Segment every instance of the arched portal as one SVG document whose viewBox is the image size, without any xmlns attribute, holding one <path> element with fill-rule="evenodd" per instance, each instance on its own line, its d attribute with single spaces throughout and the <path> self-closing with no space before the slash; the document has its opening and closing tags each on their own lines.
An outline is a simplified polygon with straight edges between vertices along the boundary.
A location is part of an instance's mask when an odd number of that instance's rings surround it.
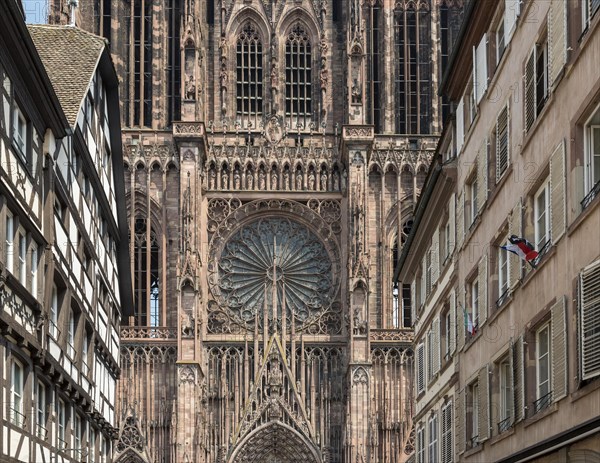
<svg viewBox="0 0 600 463">
<path fill-rule="evenodd" d="M 272 421 L 258 428 L 248 435 L 234 450 L 228 462 L 230 463 L 323 463 L 318 450 L 306 439 L 299 432 L 279 421 Z"/>
</svg>

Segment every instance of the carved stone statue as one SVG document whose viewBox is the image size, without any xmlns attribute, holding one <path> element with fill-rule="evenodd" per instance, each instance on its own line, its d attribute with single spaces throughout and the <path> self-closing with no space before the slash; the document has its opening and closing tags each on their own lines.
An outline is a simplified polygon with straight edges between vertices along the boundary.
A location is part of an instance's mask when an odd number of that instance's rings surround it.
<svg viewBox="0 0 600 463">
<path fill-rule="evenodd" d="M 236 167 L 233 174 L 234 189 L 238 190 L 241 189 L 241 177 L 240 173 L 239 168 Z"/>
<path fill-rule="evenodd" d="M 362 92 L 360 84 L 357 78 L 354 78 L 353 80 L 351 92 L 352 99 L 352 103 L 355 104 L 360 104 L 362 101 Z"/>
<path fill-rule="evenodd" d="M 184 310 L 181 314 L 181 331 L 182 335 L 187 336 L 192 336 L 194 333 L 194 329 L 192 321 L 190 316 L 188 312 Z"/>
<path fill-rule="evenodd" d="M 283 188 L 284 190 L 288 190 L 289 189 L 290 181 L 290 175 L 289 170 L 286 169 L 284 172 L 283 177 Z"/>
<path fill-rule="evenodd" d="M 296 190 L 302 190 L 302 184 L 303 176 L 301 171 L 298 171 L 296 175 Z"/>
<path fill-rule="evenodd" d="M 223 170 L 221 176 L 221 188 L 224 189 L 228 189 L 228 174 L 227 170 Z"/>
<path fill-rule="evenodd" d="M 209 189 L 214 190 L 216 187 L 216 173 L 214 167 L 211 167 L 209 171 Z"/>
<path fill-rule="evenodd" d="M 264 171 L 265 170 L 260 169 L 258 175 L 258 189 L 262 191 L 266 189 L 266 175 Z"/>
<path fill-rule="evenodd" d="M 335 191 L 339 191 L 340 189 L 340 181 L 339 172 L 335 171 L 333 174 L 333 190 Z"/>
<path fill-rule="evenodd" d="M 320 176 L 320 187 L 321 191 L 327 191 L 327 175 L 325 171 L 323 171 Z"/>
<path fill-rule="evenodd" d="M 254 188 L 254 180 L 253 173 L 252 171 L 248 171 L 246 175 L 246 186 L 248 190 L 253 190 Z"/>
<path fill-rule="evenodd" d="M 310 170 L 308 176 L 308 189 L 312 191 L 313 190 L 315 189 L 315 183 L 316 179 L 315 176 L 314 171 Z"/>
<path fill-rule="evenodd" d="M 357 335 L 366 335 L 367 329 L 367 325 L 366 321 L 362 320 L 361 317 L 360 309 L 357 307 L 355 307 L 353 321 L 354 319 L 354 334 Z"/>
<path fill-rule="evenodd" d="M 272 171 L 271 174 L 271 190 L 277 190 L 278 188 L 278 176 L 276 171 Z"/>
<path fill-rule="evenodd" d="M 194 100 L 196 97 L 196 86 L 194 82 L 194 76 L 190 75 L 187 81 L 186 86 L 186 98 L 190 100 Z"/>
</svg>

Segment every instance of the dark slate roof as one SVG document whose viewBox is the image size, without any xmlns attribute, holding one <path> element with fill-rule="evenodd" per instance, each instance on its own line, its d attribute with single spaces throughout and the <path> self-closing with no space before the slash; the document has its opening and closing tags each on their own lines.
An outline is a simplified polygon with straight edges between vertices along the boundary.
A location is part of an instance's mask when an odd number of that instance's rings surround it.
<svg viewBox="0 0 600 463">
<path fill-rule="evenodd" d="M 74 128 L 83 99 L 87 92 L 101 55 L 106 45 L 105 39 L 80 29 L 72 26 L 28 25 L 28 29 L 39 54 L 46 69 L 70 126 Z"/>
</svg>

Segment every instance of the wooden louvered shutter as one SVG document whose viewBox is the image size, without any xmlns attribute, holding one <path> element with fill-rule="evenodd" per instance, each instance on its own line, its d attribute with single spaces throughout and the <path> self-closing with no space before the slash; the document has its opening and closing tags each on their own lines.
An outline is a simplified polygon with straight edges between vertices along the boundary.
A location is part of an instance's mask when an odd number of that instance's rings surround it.
<svg viewBox="0 0 600 463">
<path fill-rule="evenodd" d="M 520 197 L 512 212 L 509 230 L 509 236 L 514 235 L 518 237 L 522 237 L 522 232 L 521 228 L 522 224 L 522 205 Z M 522 261 L 515 253 L 508 253 L 510 278 L 510 287 L 511 289 L 515 287 L 519 281 L 521 274 Z"/>
<path fill-rule="evenodd" d="M 488 262 L 486 254 L 481 259 L 479 264 L 478 271 L 478 287 L 479 295 L 478 293 L 479 309 L 479 326 L 483 325 L 487 319 L 488 311 L 488 286 L 487 264 Z"/>
<path fill-rule="evenodd" d="M 416 320 L 417 310 L 417 301 L 416 280 L 416 276 L 415 278 L 411 283 L 410 289 L 411 291 L 411 306 L 412 318 L 413 324 Z"/>
<path fill-rule="evenodd" d="M 456 394 L 455 409 L 456 437 L 458 452 L 462 454 L 465 450 L 466 422 L 465 409 L 465 389 L 463 388 Z"/>
<path fill-rule="evenodd" d="M 478 376 L 478 383 L 479 399 L 478 414 L 479 412 L 478 421 L 479 428 L 478 431 L 478 438 L 479 442 L 485 441 L 489 436 L 490 421 L 489 404 L 489 380 L 488 367 L 487 365 L 480 369 Z"/>
<path fill-rule="evenodd" d="M 456 113 L 456 142 L 457 158 L 460 154 L 464 141 L 464 96 L 460 101 L 457 106 Z"/>
<path fill-rule="evenodd" d="M 450 338 L 449 345 L 450 355 L 453 355 L 456 349 L 456 325 L 457 321 L 456 302 L 456 293 L 454 288 L 450 293 L 450 325 L 447 330 L 448 335 Z"/>
<path fill-rule="evenodd" d="M 505 0 L 504 24 L 505 42 L 507 46 L 514 32 L 516 24 L 517 18 L 520 13 L 520 0 Z"/>
<path fill-rule="evenodd" d="M 484 139 L 477 156 L 477 203 L 477 209 L 480 213 L 487 200 L 488 186 L 488 162 L 487 139 Z"/>
<path fill-rule="evenodd" d="M 551 323 L 552 345 L 552 378 L 553 400 L 557 401 L 566 396 L 568 387 L 567 381 L 568 375 L 566 332 L 565 303 L 565 298 L 561 297 L 551 309 Z"/>
<path fill-rule="evenodd" d="M 456 195 L 457 194 L 453 193 L 450 198 L 449 205 L 449 229 L 450 237 L 448 241 L 450 243 L 450 247 L 448 255 L 451 255 L 454 250 L 456 241 Z"/>
<path fill-rule="evenodd" d="M 509 149 L 509 108 L 508 103 L 500 112 L 497 118 L 496 125 L 496 182 L 498 182 L 508 167 L 510 154 Z"/>
<path fill-rule="evenodd" d="M 566 202 L 565 179 L 565 158 L 564 141 L 561 140 L 560 144 L 556 148 L 551 156 L 550 163 L 551 220 L 551 237 L 553 245 L 557 243 L 560 238 L 564 235 L 566 228 Z"/>
<path fill-rule="evenodd" d="M 417 346 L 416 379 L 417 395 L 421 393 L 424 389 L 425 364 L 424 351 L 424 344 L 422 343 Z"/>
<path fill-rule="evenodd" d="M 581 366 L 581 379 L 586 380 L 600 376 L 600 265 L 600 261 L 596 261 L 595 263 L 587 267 L 582 271 L 580 279 L 580 344 Z"/>
<path fill-rule="evenodd" d="M 525 128 L 528 132 L 535 120 L 536 116 L 536 98 L 535 75 L 536 51 L 535 46 L 526 63 L 524 80 L 525 82 L 525 89 L 524 93 L 525 99 Z"/>
<path fill-rule="evenodd" d="M 457 307 L 456 321 L 457 337 L 457 346 L 459 351 L 464 347 L 465 343 L 465 319 L 464 315 L 465 293 L 464 285 L 458 289 L 459 295 Z"/>
<path fill-rule="evenodd" d="M 549 85 L 551 88 L 560 74 L 566 62 L 567 46 L 567 1 L 563 0 L 552 0 L 548 16 L 548 32 L 549 42 L 548 46 L 549 52 Z"/>
<path fill-rule="evenodd" d="M 464 235 L 464 188 L 460 193 L 457 199 L 456 229 L 456 249 L 459 251 L 463 243 Z"/>
<path fill-rule="evenodd" d="M 431 275 L 431 284 L 432 286 L 436 283 L 439 276 L 440 260 L 440 236 L 439 229 L 436 229 L 432 237 L 431 265 L 432 266 Z"/>
<path fill-rule="evenodd" d="M 427 252 L 422 259 L 422 265 L 421 269 L 422 269 L 421 277 L 420 294 L 419 307 L 423 306 L 427 297 L 427 258 L 426 260 Z"/>
<path fill-rule="evenodd" d="M 515 342 L 513 348 L 513 352 L 514 356 L 513 363 L 514 393 L 514 397 L 515 411 L 514 409 L 515 422 L 522 421 L 525 417 L 525 388 L 524 349 L 523 338 L 519 337 Z"/>
<path fill-rule="evenodd" d="M 432 354 L 433 364 L 433 374 L 437 374 L 439 372 L 441 364 L 440 345 L 440 319 L 438 316 L 433 323 L 433 344 L 432 348 L 434 349 Z"/>
<path fill-rule="evenodd" d="M 515 396 L 514 392 L 515 386 L 515 376 L 514 372 L 515 364 L 515 345 L 511 338 L 509 353 L 509 383 L 508 383 L 513 390 L 513 395 L 511 403 L 509 405 L 510 408 L 509 417 L 511 417 L 511 425 L 515 420 Z"/>
<path fill-rule="evenodd" d="M 474 50 L 474 87 L 476 102 L 476 104 L 479 104 L 484 94 L 487 89 L 488 83 L 487 60 L 487 43 L 488 37 L 486 32 L 477 47 Z"/>
</svg>

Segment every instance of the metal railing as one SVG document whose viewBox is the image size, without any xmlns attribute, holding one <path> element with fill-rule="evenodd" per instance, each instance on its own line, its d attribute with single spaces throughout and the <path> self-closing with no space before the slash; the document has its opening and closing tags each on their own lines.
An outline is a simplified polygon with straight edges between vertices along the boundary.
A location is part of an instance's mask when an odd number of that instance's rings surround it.
<svg viewBox="0 0 600 463">
<path fill-rule="evenodd" d="M 509 297 L 511 293 L 510 292 L 510 287 L 508 287 L 500 296 L 496 301 L 496 308 L 498 308 L 502 306 L 506 301 Z"/>
<path fill-rule="evenodd" d="M 585 196 L 581 202 L 582 210 L 582 211 L 586 209 L 590 204 L 600 193 L 600 181 L 598 181 L 592 188 L 589 193 Z"/>
<path fill-rule="evenodd" d="M 470 448 L 472 448 L 476 447 L 479 443 L 479 437 L 477 434 L 476 436 L 472 436 L 469 441 L 470 445 Z"/>
<path fill-rule="evenodd" d="M 506 431 L 512 427 L 512 421 L 510 416 L 506 418 L 497 423 L 498 429 L 498 433 L 500 434 Z"/>
<path fill-rule="evenodd" d="M 552 402 L 552 395 L 553 391 L 550 391 L 545 395 L 541 397 L 533 402 L 533 406 L 534 414 L 536 414 L 545 409 L 549 407 L 549 406 Z"/>
<path fill-rule="evenodd" d="M 43 425 L 39 424 L 37 424 L 36 434 L 39 439 L 46 440 L 48 435 L 48 431 Z"/>
<path fill-rule="evenodd" d="M 552 246 L 552 242 L 549 238 L 541 247 L 536 258 L 531 261 L 531 264 L 535 267 L 541 262 L 545 255 L 549 250 Z"/>
<path fill-rule="evenodd" d="M 19 427 L 20 427 L 24 428 L 25 426 L 26 416 L 18 410 L 13 407 L 10 407 L 10 419 L 13 424 Z"/>
</svg>

